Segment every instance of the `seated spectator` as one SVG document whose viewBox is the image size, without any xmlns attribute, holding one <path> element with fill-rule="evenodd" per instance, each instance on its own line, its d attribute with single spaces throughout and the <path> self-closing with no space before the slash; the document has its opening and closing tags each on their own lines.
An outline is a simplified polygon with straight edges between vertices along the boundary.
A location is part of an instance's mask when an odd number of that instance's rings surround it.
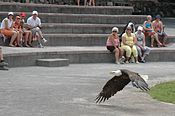
<svg viewBox="0 0 175 116">
<path fill-rule="evenodd" d="M 23 32 L 22 31 L 20 21 L 20 16 L 16 16 L 15 21 L 14 20 L 13 25 L 14 31 L 18 32 L 18 36 L 16 40 L 16 46 L 18 47 L 22 47 L 21 43 L 22 43 Z"/>
<path fill-rule="evenodd" d="M 120 45 L 118 34 L 118 28 L 117 27 L 113 27 L 112 30 L 112 32 L 108 37 L 106 44 L 107 49 L 111 52 L 114 52 L 115 54 L 115 61 L 116 59 L 115 63 L 117 64 L 121 64 L 119 63 L 123 64 L 124 63 L 124 59 L 125 59 L 123 55 L 123 49 L 119 47 Z"/>
<path fill-rule="evenodd" d="M 129 25 L 126 29 L 125 33 L 122 35 L 122 41 L 121 46 L 124 50 L 126 53 L 126 63 L 129 63 L 129 60 L 131 57 L 132 54 L 134 57 L 135 63 L 139 64 L 137 63 L 139 63 L 138 60 L 138 55 L 136 45 L 135 45 L 137 41 L 134 33 L 131 33 L 132 29 Z"/>
<path fill-rule="evenodd" d="M 39 43 L 38 47 L 43 48 L 43 46 L 41 41 L 41 39 L 44 43 L 48 41 L 43 37 L 43 34 L 41 30 L 41 21 L 39 17 L 38 16 L 38 12 L 37 11 L 33 11 L 32 14 L 32 16 L 27 19 L 27 21 L 28 29 L 32 31 L 32 35 L 34 38 L 37 34 L 38 36 L 38 43 Z"/>
<path fill-rule="evenodd" d="M 162 43 L 163 45 L 161 46 L 165 47 L 166 45 L 165 44 L 167 39 L 167 35 L 164 31 L 163 21 L 162 23 L 160 15 L 157 15 L 155 20 L 153 22 L 153 27 L 154 31 L 158 34 L 159 40 L 162 39 Z"/>
<path fill-rule="evenodd" d="M 21 12 L 20 14 L 21 20 L 20 22 L 23 33 L 24 38 L 23 36 L 24 40 L 24 47 L 32 47 L 32 43 L 31 45 L 32 39 L 32 32 L 31 31 L 26 29 L 25 21 L 26 15 L 26 13 L 25 12 Z"/>
<path fill-rule="evenodd" d="M 8 17 L 4 19 L 3 20 L 1 24 L 1 33 L 8 38 L 11 38 L 9 45 L 10 47 L 14 47 L 13 43 L 18 36 L 18 32 L 13 29 L 13 14 L 14 16 L 13 12 L 9 12 L 8 15 Z"/>
<path fill-rule="evenodd" d="M 2 48 L 0 46 L 0 69 L 3 70 L 8 70 L 7 65 L 8 67 L 8 63 L 5 62 L 3 58 Z"/>
<path fill-rule="evenodd" d="M 143 31 L 143 27 L 139 26 L 137 30 L 137 32 L 135 32 L 135 35 L 137 39 L 136 48 L 137 46 L 138 56 L 140 57 L 141 61 L 139 62 L 145 63 L 145 57 L 149 55 L 150 51 L 150 48 L 146 46 L 145 45 L 145 36 L 143 32 L 141 31 Z"/>
<path fill-rule="evenodd" d="M 146 38 L 147 36 L 147 35 L 151 37 L 151 47 L 154 47 L 154 40 L 156 40 L 158 44 L 158 46 L 162 46 L 162 44 L 159 40 L 158 38 L 158 34 L 153 30 L 152 21 L 151 23 L 152 19 L 152 16 L 150 15 L 147 16 L 147 21 L 144 22 L 143 26 L 145 33 Z"/>
</svg>

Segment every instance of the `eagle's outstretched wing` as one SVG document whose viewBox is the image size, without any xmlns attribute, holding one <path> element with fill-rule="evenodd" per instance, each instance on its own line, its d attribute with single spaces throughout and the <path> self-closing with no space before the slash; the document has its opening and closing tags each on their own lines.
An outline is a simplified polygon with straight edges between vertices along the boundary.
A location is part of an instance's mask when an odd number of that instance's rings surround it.
<svg viewBox="0 0 175 116">
<path fill-rule="evenodd" d="M 119 91 L 121 90 L 131 81 L 127 75 L 122 75 L 124 76 L 115 76 L 107 82 L 103 88 L 103 89 L 98 95 L 95 100 L 96 100 L 96 103 L 104 102 L 105 100 L 109 100 L 108 99 Z"/>
<path fill-rule="evenodd" d="M 146 91 L 150 90 L 147 83 L 145 81 L 137 72 L 136 75 L 129 77 L 131 79 L 132 83 L 133 86 L 137 88 L 139 88 L 144 91 Z"/>
<path fill-rule="evenodd" d="M 135 72 L 130 71 L 125 69 L 121 69 L 121 71 L 123 74 L 127 74 L 128 75 L 130 80 L 131 80 L 133 86 L 139 88 L 144 91 L 148 91 L 149 89 L 148 85 L 145 81 L 141 76 L 141 75 Z"/>
</svg>

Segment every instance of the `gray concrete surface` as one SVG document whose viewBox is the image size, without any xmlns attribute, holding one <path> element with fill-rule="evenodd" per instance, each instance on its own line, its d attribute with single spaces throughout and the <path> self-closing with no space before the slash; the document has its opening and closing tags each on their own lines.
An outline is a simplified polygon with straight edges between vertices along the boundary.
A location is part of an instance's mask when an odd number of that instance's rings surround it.
<svg viewBox="0 0 175 116">
<path fill-rule="evenodd" d="M 112 77 L 109 73 L 109 71 L 123 68 L 132 70 L 140 73 L 149 75 L 148 85 L 152 86 L 158 83 L 171 80 L 175 80 L 175 62 L 159 62 L 155 63 L 135 64 L 119 65 L 107 63 L 103 64 L 72 64 L 68 67 L 58 67 L 54 68 L 42 67 L 32 67 L 12 68 L 8 71 L 0 71 L 0 116 L 175 116 L 175 105 L 168 103 L 164 103 L 153 99 L 146 93 L 142 92 L 138 89 L 134 88 L 130 84 L 122 91 L 117 94 L 110 99 L 106 102 L 101 104 L 95 104 L 94 99 L 101 90 L 103 85 Z"/>
</svg>

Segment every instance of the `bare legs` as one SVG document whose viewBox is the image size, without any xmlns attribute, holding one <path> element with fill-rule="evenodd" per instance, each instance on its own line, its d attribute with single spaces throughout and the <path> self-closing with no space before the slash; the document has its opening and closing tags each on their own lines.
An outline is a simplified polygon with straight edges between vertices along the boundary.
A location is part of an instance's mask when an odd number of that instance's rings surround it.
<svg viewBox="0 0 175 116">
<path fill-rule="evenodd" d="M 116 64 L 117 64 L 123 63 L 124 62 L 119 59 L 122 58 L 124 51 L 123 53 L 123 49 L 116 48 L 114 51 L 115 55 Z"/>
<path fill-rule="evenodd" d="M 30 31 L 26 31 L 24 32 L 25 34 L 24 39 L 24 43 L 27 48 L 28 44 L 31 48 L 32 35 L 32 32 Z"/>
<path fill-rule="evenodd" d="M 91 5 L 95 6 L 95 0 L 89 0 L 89 4 L 91 7 Z"/>
<path fill-rule="evenodd" d="M 77 5 L 79 6 L 80 4 L 80 0 L 76 0 Z"/>
<path fill-rule="evenodd" d="M 17 37 L 18 36 L 18 32 L 14 31 L 13 30 L 13 34 L 10 41 L 9 46 L 13 47 L 14 46 L 13 43 Z"/>
<path fill-rule="evenodd" d="M 151 35 L 151 47 L 153 47 L 153 46 L 154 41 L 155 39 L 158 44 L 158 46 L 162 46 L 162 44 L 159 40 L 158 35 L 156 32 L 154 35 Z"/>
</svg>

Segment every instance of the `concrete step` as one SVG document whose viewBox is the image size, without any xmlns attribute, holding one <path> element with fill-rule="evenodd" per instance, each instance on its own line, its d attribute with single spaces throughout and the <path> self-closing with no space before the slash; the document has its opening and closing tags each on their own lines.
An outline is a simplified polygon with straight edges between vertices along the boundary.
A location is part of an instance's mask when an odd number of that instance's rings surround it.
<svg viewBox="0 0 175 116">
<path fill-rule="evenodd" d="M 18 67 L 31 66 L 35 66 L 36 64 L 36 60 L 39 59 L 49 59 L 58 58 L 69 59 L 69 63 L 114 63 L 114 54 L 113 54 L 108 51 L 107 51 L 105 46 L 101 47 L 97 46 L 91 47 L 81 47 L 74 46 L 70 47 L 55 47 L 35 48 L 19 48 L 3 47 L 4 53 L 4 57 L 7 62 L 8 62 L 10 67 Z M 147 62 L 162 62 L 175 61 L 175 46 L 172 45 L 172 46 L 160 48 L 151 48 L 151 52 L 149 56 L 146 59 Z"/>
<path fill-rule="evenodd" d="M 44 37 L 48 40 L 47 43 L 44 43 L 44 46 L 104 46 L 106 45 L 106 41 L 109 34 L 44 34 Z M 175 36 L 168 36 L 167 41 L 167 43 L 175 43 Z M 145 45 L 150 46 L 150 39 L 148 40 L 147 38 L 146 43 L 147 44 Z M 0 45 L 5 45 L 7 44 L 3 44 L 3 41 L 1 37 L 0 40 Z M 37 46 L 37 41 L 34 41 L 33 44 L 35 46 Z"/>
<path fill-rule="evenodd" d="M 15 3 L 11 3 L 5 2 L 7 3 L 1 2 L 0 5 L 0 11 L 8 11 L 9 13 L 9 9 L 14 12 L 33 12 L 31 11 L 36 10 L 40 13 L 60 13 L 77 14 L 99 14 L 116 15 L 131 15 L 133 11 L 133 7 L 129 6 L 94 6 L 80 6 L 64 5 L 60 5 L 42 4 L 33 4 Z"/>
<path fill-rule="evenodd" d="M 44 45 L 49 46 L 105 46 L 106 41 L 108 34 L 45 34 L 44 37 L 49 41 Z"/>
<path fill-rule="evenodd" d="M 108 38 L 109 34 L 45 34 L 44 37 L 49 41 L 44 45 L 49 46 L 105 46 L 106 44 L 107 36 Z M 168 36 L 167 41 L 167 43 L 175 43 L 175 36 Z M 149 47 L 150 45 L 150 40 L 146 40 L 146 43 Z"/>
<path fill-rule="evenodd" d="M 125 24 L 85 24 L 69 23 L 43 23 L 42 26 L 43 28 L 42 29 L 43 33 L 48 34 L 64 34 L 68 33 L 77 34 L 107 34 L 111 33 L 112 28 L 115 26 L 119 28 L 119 32 L 122 32 L 124 28 Z"/>
<path fill-rule="evenodd" d="M 77 23 L 94 24 L 125 24 L 129 22 L 130 21 L 135 22 L 137 24 L 141 24 L 146 20 L 146 16 L 144 15 L 107 15 L 91 14 L 70 14 L 54 13 L 39 13 L 39 17 L 41 18 L 42 23 Z M 8 12 L 0 12 L 0 14 L 1 20 L 6 17 L 7 17 Z M 31 16 L 31 13 L 27 13 L 28 17 Z M 15 12 L 15 15 L 19 14 L 19 12 Z"/>
<path fill-rule="evenodd" d="M 69 60 L 67 59 L 53 58 L 55 59 L 37 59 L 36 62 L 37 67 L 38 66 L 51 67 L 57 67 L 68 66 L 69 64 Z"/>
</svg>

